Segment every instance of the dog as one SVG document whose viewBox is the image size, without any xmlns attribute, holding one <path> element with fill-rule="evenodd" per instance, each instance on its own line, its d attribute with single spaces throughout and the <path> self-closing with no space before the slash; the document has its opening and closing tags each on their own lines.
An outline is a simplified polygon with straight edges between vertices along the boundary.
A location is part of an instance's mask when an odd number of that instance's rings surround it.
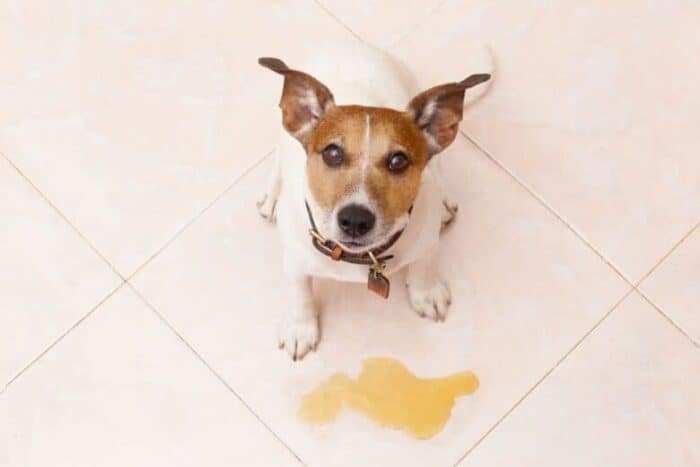
<svg viewBox="0 0 700 467">
<path fill-rule="evenodd" d="M 435 160 L 456 138 L 463 113 L 465 93 L 469 88 L 486 88 L 490 84 L 491 68 L 487 58 L 462 81 L 438 85 L 413 95 L 406 82 L 404 69 L 385 53 L 366 45 L 319 51 L 300 69 L 291 68 L 279 58 L 259 58 L 259 64 L 285 78 L 280 103 L 283 127 L 274 156 L 274 166 L 264 194 L 256 205 L 262 217 L 278 224 L 283 250 L 283 269 L 289 280 L 287 288 L 289 309 L 278 333 L 279 344 L 295 362 L 317 347 L 320 338 L 319 313 L 312 296 L 312 276 L 351 282 L 367 282 L 369 290 L 387 298 L 391 279 L 401 269 L 406 269 L 405 280 L 411 305 L 418 315 L 438 321 L 445 319 L 451 298 L 448 286 L 437 272 L 434 258 L 442 228 L 454 218 L 458 207 L 445 196 Z"/>
</svg>

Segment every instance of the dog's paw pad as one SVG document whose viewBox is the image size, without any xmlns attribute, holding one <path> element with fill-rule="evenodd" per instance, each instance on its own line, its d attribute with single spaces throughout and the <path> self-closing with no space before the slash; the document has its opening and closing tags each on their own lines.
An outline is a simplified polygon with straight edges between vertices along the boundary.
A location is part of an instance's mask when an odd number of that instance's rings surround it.
<svg viewBox="0 0 700 467">
<path fill-rule="evenodd" d="M 443 199 L 443 208 L 441 218 L 442 224 L 442 228 L 448 227 L 456 217 L 459 207 L 457 203 L 455 203 L 448 199 Z"/>
<path fill-rule="evenodd" d="M 442 281 L 437 281 L 432 286 L 423 288 L 419 287 L 415 287 L 409 284 L 408 289 L 410 301 L 412 306 L 419 316 L 429 318 L 435 321 L 444 321 L 449 307 L 451 303 L 451 296 L 448 288 Z"/>
<path fill-rule="evenodd" d="M 318 321 L 315 317 L 310 319 L 301 321 L 297 320 L 284 323 L 280 328 L 278 339 L 278 344 L 280 349 L 284 349 L 290 356 L 295 361 L 302 359 L 309 351 L 315 351 L 320 337 Z"/>
<path fill-rule="evenodd" d="M 256 204 L 257 209 L 259 213 L 263 218 L 272 223 L 276 223 L 276 211 L 277 199 L 276 199 L 265 194 Z"/>
</svg>

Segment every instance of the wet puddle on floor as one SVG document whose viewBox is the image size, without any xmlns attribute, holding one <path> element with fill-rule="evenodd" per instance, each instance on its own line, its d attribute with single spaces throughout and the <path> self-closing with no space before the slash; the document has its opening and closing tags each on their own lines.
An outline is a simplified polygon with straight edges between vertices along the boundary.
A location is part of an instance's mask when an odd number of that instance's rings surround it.
<svg viewBox="0 0 700 467">
<path fill-rule="evenodd" d="M 334 420 L 344 405 L 363 414 L 382 426 L 406 431 L 416 438 L 425 439 L 432 437 L 443 428 L 450 416 L 456 397 L 472 394 L 479 388 L 479 381 L 474 373 L 466 371 L 439 378 L 422 379 L 415 376 L 399 361 L 388 358 L 372 358 L 364 361 L 362 369 L 357 379 L 353 379 L 342 373 L 336 373 L 318 387 L 304 396 L 298 415 L 305 421 L 315 424 L 325 424 Z"/>
</svg>

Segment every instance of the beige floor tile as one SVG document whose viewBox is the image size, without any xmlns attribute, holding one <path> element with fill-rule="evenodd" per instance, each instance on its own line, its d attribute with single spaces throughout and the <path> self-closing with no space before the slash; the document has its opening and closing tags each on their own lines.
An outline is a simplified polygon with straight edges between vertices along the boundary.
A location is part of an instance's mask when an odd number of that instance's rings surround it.
<svg viewBox="0 0 700 467">
<path fill-rule="evenodd" d="M 364 40 L 370 43 L 380 46 L 390 46 L 398 42 L 420 24 L 443 4 L 445 0 L 383 0 L 379 1 L 375 0 L 350 2 L 339 0 L 318 0 L 322 5 L 345 25 Z"/>
<path fill-rule="evenodd" d="M 0 165 L 0 357 L 0 466 L 74 465 L 298 465 L 279 437 L 308 465 L 453 465 L 612 308 L 630 286 L 536 199 L 462 137 L 442 156 L 450 189 L 461 207 L 457 222 L 445 233 L 439 261 L 452 287 L 453 306 L 445 324 L 420 320 L 410 309 L 399 273 L 387 303 L 367 293 L 364 286 L 318 281 L 314 289 L 324 310 L 319 351 L 296 364 L 277 348 L 275 330 L 286 308 L 277 231 L 259 219 L 254 206 L 271 161 L 246 172 L 271 151 L 278 128 L 281 78 L 255 64 L 259 55 L 278 56 L 293 66 L 321 43 L 356 39 L 341 23 L 365 40 L 392 51 L 414 71 L 422 88 L 463 78 L 474 69 L 476 42 L 488 43 L 494 53 L 496 72 L 491 92 L 465 112 L 464 131 L 541 198 L 634 283 L 641 279 L 700 218 L 700 132 L 698 2 L 573 2 L 458 0 L 344 2 L 331 0 L 95 2 L 46 2 L 10 0 L 0 5 L 0 102 L 0 149 L 81 232 L 77 233 L 2 156 Z M 700 324 L 700 230 L 696 230 L 641 285 L 641 290 L 696 342 L 695 346 L 637 294 L 632 294 L 459 465 L 688 466 L 699 464 Z M 439 376 L 470 368 L 482 382 L 476 394 L 459 399 L 443 432 L 424 442 L 379 426 L 346 409 L 333 424 L 311 428 L 295 416 L 302 396 L 337 370 L 356 375 L 365 357 L 394 356 L 420 376 Z M 81 233 L 119 270 L 143 294 L 242 398 L 231 393 L 128 286 L 98 305 L 121 281 L 81 237 Z M 248 174 L 143 269 L 139 267 L 241 175 Z M 9 386 L 7 382 L 97 305 L 97 309 Z"/>
<path fill-rule="evenodd" d="M 443 157 L 450 187 L 461 206 L 458 220 L 445 235 L 441 261 L 453 291 L 452 311 L 443 325 L 419 319 L 409 307 L 400 276 L 395 278 L 392 297 L 386 303 L 367 293 L 365 287 L 323 282 L 316 287 L 320 302 L 327 308 L 323 315 L 323 339 L 317 352 L 296 365 L 276 347 L 275 329 L 286 307 L 281 288 L 285 280 L 281 272 L 280 246 L 275 229 L 260 220 L 253 205 L 270 164 L 255 170 L 135 277 L 135 285 L 271 426 L 309 465 L 326 465 L 331 458 L 338 465 L 386 465 L 390 463 L 413 465 L 448 465 L 456 460 L 518 399 L 626 292 L 624 282 L 557 220 L 461 137 Z M 296 412 L 302 395 L 335 371 L 357 372 L 364 357 L 393 355 L 421 376 L 435 376 L 472 368 L 482 381 L 479 392 L 459 401 L 444 431 L 428 441 L 417 441 L 402 433 L 379 428 L 354 413 L 344 412 L 336 423 L 319 428 L 308 427 L 297 419 Z"/>
<path fill-rule="evenodd" d="M 130 289 L 121 289 L 11 386 L 0 398 L 0 448 L 0 463 L 4 466 L 168 466 L 298 465 L 297 460 L 184 345 Z"/>
<path fill-rule="evenodd" d="M 121 281 L 110 268 L 40 196 L 31 185 L 0 155 L 0 269 L 0 389 L 4 385 L 76 322 L 87 313 Z"/>
<path fill-rule="evenodd" d="M 496 75 L 491 92 L 465 116 L 464 129 L 545 200 L 635 283 L 700 219 L 700 159 L 697 155 L 700 135 L 696 130 L 700 115 L 700 94 L 696 89 L 700 71 L 700 38 L 696 26 L 700 5 L 692 1 L 639 3 L 635 0 L 549 3 L 540 1 L 506 2 L 450 0 L 400 43 L 396 51 L 418 74 L 425 85 L 457 80 L 468 74 L 472 45 L 479 40 L 490 45 L 496 60 Z"/>
<path fill-rule="evenodd" d="M 259 55 L 279 56 L 293 63 L 320 40 L 353 38 L 313 1 L 227 2 L 150 1 L 129 6 L 123 2 L 76 2 L 49 4 L 32 0 L 5 2 L 0 13 L 4 26 L 0 32 L 0 64 L 4 70 L 0 88 L 3 111 L 0 117 L 0 150 L 13 160 L 124 275 L 129 275 L 191 218 L 233 182 L 244 170 L 271 150 L 270 136 L 280 124 L 277 102 L 281 91 L 281 79 L 255 63 Z"/>
<path fill-rule="evenodd" d="M 697 466 L 700 462 L 700 448 L 697 441 L 700 437 L 700 352 L 646 302 L 636 294 L 629 296 L 613 314 L 479 446 L 461 463 L 459 467 L 504 466 L 582 466 L 653 467 L 662 465 L 682 467 Z"/>
<path fill-rule="evenodd" d="M 641 290 L 696 342 L 700 344 L 700 229 L 696 229 L 641 285 Z"/>
</svg>

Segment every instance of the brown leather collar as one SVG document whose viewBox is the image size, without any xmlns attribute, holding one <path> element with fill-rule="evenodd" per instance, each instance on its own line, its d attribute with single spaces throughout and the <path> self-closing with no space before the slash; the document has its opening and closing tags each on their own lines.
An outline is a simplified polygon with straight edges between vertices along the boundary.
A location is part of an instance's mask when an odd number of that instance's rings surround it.
<svg viewBox="0 0 700 467">
<path fill-rule="evenodd" d="M 392 255 L 380 256 L 385 252 L 396 242 L 403 233 L 403 229 L 393 234 L 387 242 L 368 252 L 358 254 L 346 251 L 336 242 L 323 238 L 318 231 L 313 218 L 308 202 L 305 202 L 307 212 L 311 226 L 311 228 L 309 232 L 312 238 L 312 243 L 317 250 L 334 260 L 347 262 L 355 264 L 374 265 L 378 262 L 382 263 L 394 257 Z"/>
<path fill-rule="evenodd" d="M 386 265 L 386 261 L 394 257 L 392 255 L 380 256 L 385 252 L 397 241 L 402 234 L 403 230 L 397 232 L 384 244 L 367 252 L 360 254 L 351 253 L 346 251 L 337 243 L 322 237 L 318 231 L 313 218 L 308 202 L 305 202 L 307 212 L 311 226 L 309 232 L 312 238 L 312 243 L 317 250 L 327 256 L 336 261 L 343 261 L 355 264 L 369 265 L 368 284 L 368 289 L 384 298 L 388 298 L 390 289 L 390 280 L 382 274 Z M 407 212 L 411 213 L 412 207 Z"/>
</svg>

